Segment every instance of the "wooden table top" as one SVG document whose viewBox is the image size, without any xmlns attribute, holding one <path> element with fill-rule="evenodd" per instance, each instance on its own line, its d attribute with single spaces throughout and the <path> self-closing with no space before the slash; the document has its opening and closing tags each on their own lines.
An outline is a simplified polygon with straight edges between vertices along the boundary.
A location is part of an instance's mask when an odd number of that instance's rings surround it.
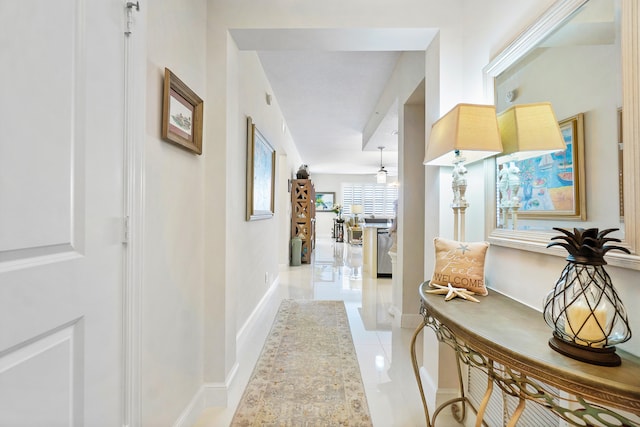
<svg viewBox="0 0 640 427">
<path fill-rule="evenodd" d="M 587 397 L 595 401 L 640 414 L 640 358 L 619 349 L 615 349 L 623 361 L 620 367 L 604 367 L 577 361 L 561 354 L 549 347 L 548 342 L 552 335 L 552 329 L 545 323 L 542 313 L 491 289 L 487 297 L 479 297 L 481 303 L 475 303 L 456 298 L 445 302 L 443 295 L 425 293 L 429 288 L 426 282 L 420 288 L 423 307 L 427 310 L 427 314 L 437 319 L 468 345 L 478 351 L 490 357 L 495 361 L 511 367 L 557 388 Z"/>
</svg>

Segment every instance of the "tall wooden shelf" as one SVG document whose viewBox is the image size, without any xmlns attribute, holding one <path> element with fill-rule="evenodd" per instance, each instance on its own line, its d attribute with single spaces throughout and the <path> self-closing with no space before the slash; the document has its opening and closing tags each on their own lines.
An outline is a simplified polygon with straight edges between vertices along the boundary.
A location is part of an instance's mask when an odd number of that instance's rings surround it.
<svg viewBox="0 0 640 427">
<path fill-rule="evenodd" d="M 291 237 L 299 236 L 302 241 L 302 248 L 301 261 L 304 263 L 309 263 L 311 259 L 311 255 L 315 247 L 315 190 L 310 179 L 296 179 L 292 181 L 291 197 L 292 207 L 292 214 Z"/>
</svg>

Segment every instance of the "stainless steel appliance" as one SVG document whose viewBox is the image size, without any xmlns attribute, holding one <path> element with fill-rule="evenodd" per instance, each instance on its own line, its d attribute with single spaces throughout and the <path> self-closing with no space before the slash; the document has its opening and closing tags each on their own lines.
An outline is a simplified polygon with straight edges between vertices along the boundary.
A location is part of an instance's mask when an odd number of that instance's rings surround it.
<svg viewBox="0 0 640 427">
<path fill-rule="evenodd" d="M 392 267 L 391 258 L 388 252 L 393 244 L 393 240 L 389 233 L 389 229 L 385 228 L 377 228 L 377 277 L 392 277 Z"/>
</svg>

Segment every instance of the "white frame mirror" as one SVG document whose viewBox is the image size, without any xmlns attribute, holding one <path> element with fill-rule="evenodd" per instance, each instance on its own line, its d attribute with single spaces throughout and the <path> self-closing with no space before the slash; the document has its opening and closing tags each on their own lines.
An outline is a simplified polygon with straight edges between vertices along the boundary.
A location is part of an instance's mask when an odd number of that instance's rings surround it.
<svg viewBox="0 0 640 427">
<path fill-rule="evenodd" d="M 631 255 L 612 251 L 607 256 L 607 262 L 611 265 L 640 270 L 640 258 L 638 254 L 640 241 L 640 153 L 640 33 L 637 29 L 640 22 L 640 7 L 637 0 L 621 0 L 622 11 L 621 22 L 623 111 L 624 171 L 624 238 L 623 245 L 631 251 Z M 484 68 L 485 93 L 488 100 L 494 100 L 495 78 L 533 49 L 546 37 L 589 0 L 558 0 L 534 23 L 523 32 Z M 492 244 L 518 249 L 562 256 L 567 256 L 561 249 L 546 247 L 552 237 L 559 233 L 552 231 L 528 231 L 501 229 L 496 228 L 496 216 L 495 159 L 485 160 L 486 203 L 493 215 L 486 215 L 485 227 L 487 238 Z M 553 226 L 569 227 L 574 225 L 558 223 Z"/>
</svg>

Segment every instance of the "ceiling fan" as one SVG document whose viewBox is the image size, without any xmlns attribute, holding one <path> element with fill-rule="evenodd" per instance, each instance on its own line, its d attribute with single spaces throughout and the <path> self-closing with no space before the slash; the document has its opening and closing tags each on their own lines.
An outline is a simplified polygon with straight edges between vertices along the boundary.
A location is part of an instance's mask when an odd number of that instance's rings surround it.
<svg viewBox="0 0 640 427">
<path fill-rule="evenodd" d="M 378 171 L 376 176 L 378 185 L 379 184 L 386 184 L 387 180 L 387 176 L 388 172 L 384 167 L 382 163 L 382 150 L 386 147 L 382 146 L 377 147 L 380 151 L 380 168 Z"/>
</svg>

